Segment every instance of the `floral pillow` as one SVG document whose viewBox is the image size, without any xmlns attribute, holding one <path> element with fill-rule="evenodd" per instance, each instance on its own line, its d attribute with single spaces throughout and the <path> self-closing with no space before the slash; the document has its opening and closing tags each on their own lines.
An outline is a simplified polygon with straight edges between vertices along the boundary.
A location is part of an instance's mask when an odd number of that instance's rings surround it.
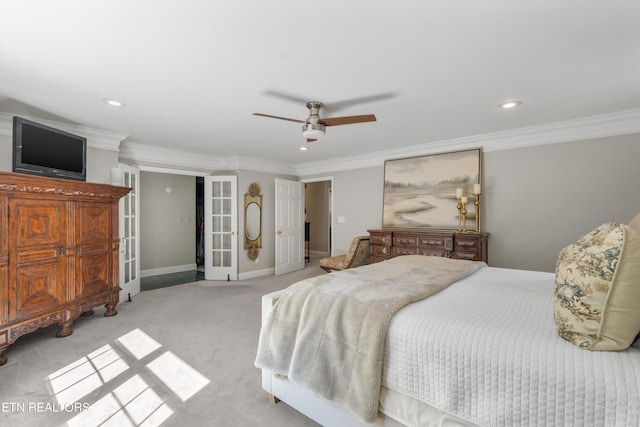
<svg viewBox="0 0 640 427">
<path fill-rule="evenodd" d="M 556 326 L 560 336 L 581 348 L 592 350 L 621 350 L 629 347 L 640 330 L 640 235 L 629 226 L 610 222 L 598 227 L 561 251 L 556 266 L 554 302 L 554 314 Z"/>
</svg>

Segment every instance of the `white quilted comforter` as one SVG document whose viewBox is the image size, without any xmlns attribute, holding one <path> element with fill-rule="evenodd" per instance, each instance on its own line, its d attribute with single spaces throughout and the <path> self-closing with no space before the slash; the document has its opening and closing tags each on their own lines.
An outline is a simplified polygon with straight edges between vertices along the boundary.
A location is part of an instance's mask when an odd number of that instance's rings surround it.
<svg viewBox="0 0 640 427">
<path fill-rule="evenodd" d="M 485 426 L 638 426 L 640 422 L 640 349 L 633 348 L 620 352 L 593 352 L 580 349 L 559 337 L 556 332 L 553 317 L 553 274 L 487 267 L 433 296 L 410 305 L 399 311 L 392 320 L 386 343 L 383 385 L 474 423 Z"/>
</svg>

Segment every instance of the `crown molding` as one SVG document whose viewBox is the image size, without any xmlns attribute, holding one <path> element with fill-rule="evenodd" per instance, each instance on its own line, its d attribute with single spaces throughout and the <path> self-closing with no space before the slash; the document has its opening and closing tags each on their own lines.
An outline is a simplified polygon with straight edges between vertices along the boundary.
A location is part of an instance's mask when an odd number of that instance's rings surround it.
<svg viewBox="0 0 640 427">
<path fill-rule="evenodd" d="M 129 135 L 89 127 L 58 122 L 21 115 L 21 117 L 58 129 L 77 135 L 84 136 L 87 140 L 87 146 L 90 148 L 112 151 L 119 151 L 120 145 Z M 13 120 L 14 114 L 0 112 L 0 135 L 11 136 L 13 132 Z"/>
<path fill-rule="evenodd" d="M 237 169 L 247 170 L 251 171 L 290 175 L 297 176 L 297 167 L 294 165 L 289 165 L 284 163 L 261 159 L 245 157 L 237 157 Z"/>
<path fill-rule="evenodd" d="M 390 159 L 432 154 L 444 151 L 451 151 L 475 148 L 481 147 L 485 152 L 522 148 L 532 146 L 583 140 L 636 133 L 640 133 L 640 109 L 626 111 L 595 116 L 566 121 L 509 130 L 410 146 L 396 149 L 380 151 L 367 154 L 326 161 L 305 163 L 297 166 L 295 175 L 306 176 L 380 166 Z"/>
<path fill-rule="evenodd" d="M 228 160 L 224 158 L 218 158 L 171 148 L 161 147 L 128 141 L 124 141 L 121 145 L 119 155 L 120 159 L 126 159 L 141 165 L 156 165 L 164 167 L 172 167 L 190 169 L 199 169 L 208 171 L 217 170 L 224 170 Z"/>
<path fill-rule="evenodd" d="M 155 165 L 168 168 L 175 167 L 183 169 L 196 169 L 209 172 L 216 171 L 226 171 L 247 170 L 270 173 L 296 175 L 296 168 L 285 164 L 268 160 L 236 156 L 216 157 L 163 147 L 159 147 L 146 144 L 125 141 L 120 148 L 119 158 L 129 160 L 138 165 Z"/>
<path fill-rule="evenodd" d="M 173 149 L 126 141 L 127 135 L 83 126 L 72 125 L 34 118 L 24 117 L 44 124 L 86 137 L 89 147 L 105 150 L 119 151 L 119 158 L 130 160 L 137 164 L 184 169 L 196 169 L 204 171 L 220 171 L 247 170 L 304 177 L 349 170 L 380 166 L 390 159 L 426 155 L 441 152 L 481 147 L 486 152 L 522 148 L 532 146 L 583 140 L 611 136 L 640 133 L 640 108 L 620 112 L 510 130 L 420 144 L 396 149 L 379 151 L 367 154 L 323 161 L 291 165 L 268 160 L 237 156 L 215 157 Z M 12 136 L 13 114 L 0 112 L 0 135 Z"/>
</svg>

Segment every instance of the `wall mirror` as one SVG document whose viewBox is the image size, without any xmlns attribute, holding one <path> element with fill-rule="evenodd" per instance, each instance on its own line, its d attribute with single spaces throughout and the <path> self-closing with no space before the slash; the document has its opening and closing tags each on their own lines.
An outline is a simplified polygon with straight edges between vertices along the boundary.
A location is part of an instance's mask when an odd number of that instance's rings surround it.
<svg viewBox="0 0 640 427">
<path fill-rule="evenodd" d="M 244 203 L 244 219 L 245 223 L 244 244 L 244 249 L 248 251 L 248 255 L 249 259 L 254 260 L 258 257 L 261 246 L 262 222 L 262 196 L 260 193 L 260 186 L 256 183 L 252 183 L 249 188 L 249 192 L 245 194 Z"/>
</svg>

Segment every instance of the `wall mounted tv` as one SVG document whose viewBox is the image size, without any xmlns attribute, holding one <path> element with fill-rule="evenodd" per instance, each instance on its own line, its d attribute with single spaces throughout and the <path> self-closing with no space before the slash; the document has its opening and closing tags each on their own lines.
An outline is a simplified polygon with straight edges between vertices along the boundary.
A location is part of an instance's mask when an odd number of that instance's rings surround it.
<svg viewBox="0 0 640 427">
<path fill-rule="evenodd" d="M 13 117 L 13 171 L 44 176 L 86 181 L 86 155 L 87 147 L 86 138 L 79 136 L 19 117 Z"/>
</svg>

